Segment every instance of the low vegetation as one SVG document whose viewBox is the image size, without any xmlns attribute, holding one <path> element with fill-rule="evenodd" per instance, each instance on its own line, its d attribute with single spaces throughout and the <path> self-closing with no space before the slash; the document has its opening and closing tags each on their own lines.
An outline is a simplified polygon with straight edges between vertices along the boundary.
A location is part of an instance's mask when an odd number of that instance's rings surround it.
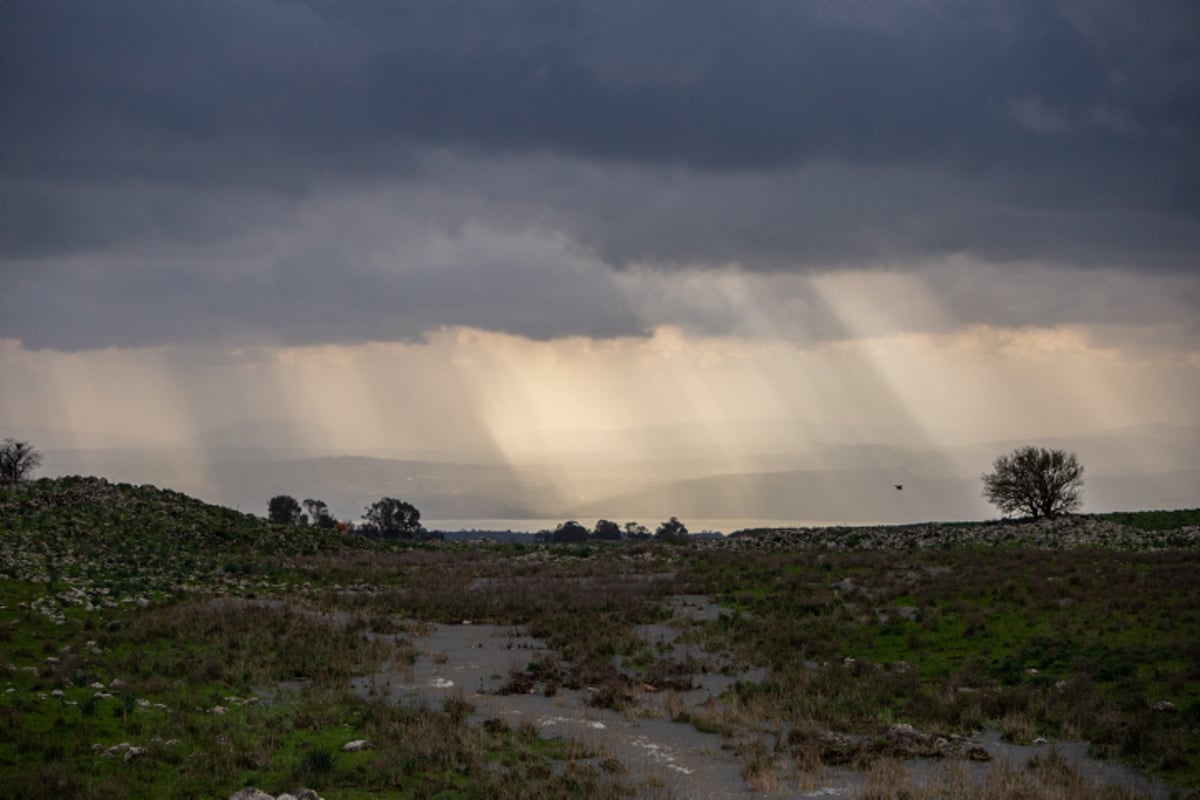
<svg viewBox="0 0 1200 800">
<path fill-rule="evenodd" d="M 761 531 L 723 540 L 676 545 L 647 540 L 531 545 L 382 542 L 320 527 L 272 523 L 158 489 L 71 478 L 18 484 L 0 491 L 0 797 L 225 797 L 248 784 L 278 793 L 309 785 L 329 799 L 367 797 L 669 797 L 669 787 L 639 781 L 599 747 L 542 735 L 534 725 L 478 718 L 466 696 L 408 709 L 352 693 L 349 679 L 412 661 L 422 623 L 490 622 L 522 627 L 552 648 L 515 665 L 504 688 L 519 693 L 587 689 L 593 705 L 639 715 L 657 700 L 674 721 L 712 734 L 740 759 L 746 787 L 765 790 L 813 779 L 829 766 L 850 765 L 866 771 L 863 797 L 1085 797 L 1088 783 L 1049 751 L 1028 769 L 994 770 L 983 783 L 963 776 L 974 732 L 998 728 L 1010 742 L 1088 740 L 1094 753 L 1156 774 L 1182 793 L 1200 786 L 1200 512 L 1149 512 L 999 524 Z M 693 679 L 707 671 L 732 675 L 729 689 L 701 707 L 683 701 Z M 934 756 L 947 765 L 933 780 L 916 786 L 897 774 L 899 760 Z M 700 619 L 675 613 L 671 599 L 684 594 L 713 598 L 721 612 Z M 675 625 L 688 656 L 644 638 L 642 625 Z"/>
</svg>

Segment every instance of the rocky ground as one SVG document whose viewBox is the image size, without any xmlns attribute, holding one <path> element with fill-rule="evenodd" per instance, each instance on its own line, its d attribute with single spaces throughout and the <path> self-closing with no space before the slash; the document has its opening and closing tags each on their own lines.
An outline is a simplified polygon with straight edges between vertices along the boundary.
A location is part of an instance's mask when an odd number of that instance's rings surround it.
<svg viewBox="0 0 1200 800">
<path fill-rule="evenodd" d="M 412 798 L 471 790 L 497 797 L 906 797 L 961 796 L 968 786 L 981 800 L 1017 796 L 1048 800 L 1163 795 L 1165 788 L 1114 765 L 1115 759 L 1167 777 L 1177 792 L 1200 779 L 1200 640 L 1200 531 L 1193 512 L 1066 517 L 1048 521 L 763 530 L 676 546 L 653 542 L 538 546 L 434 543 L 388 544 L 267 522 L 163 490 L 80 478 L 38 482 L 0 493 L 0 725 L 0 800 L 51 797 L 227 797 L 238 791 L 299 797 L 309 786 L 330 800 L 384 791 Z"/>
<path fill-rule="evenodd" d="M 725 539 L 700 541 L 697 546 L 722 549 L 772 549 L 783 550 L 806 549 L 856 550 L 927 548 L 962 546 L 1016 546 L 1052 550 L 1094 547 L 1131 550 L 1155 550 L 1200 547 L 1200 524 L 1165 530 L 1147 530 L 1098 517 L 1069 515 L 1056 518 L 1033 521 L 1005 521 L 981 523 L 932 523 L 887 526 L 780 528 L 743 531 Z"/>
</svg>

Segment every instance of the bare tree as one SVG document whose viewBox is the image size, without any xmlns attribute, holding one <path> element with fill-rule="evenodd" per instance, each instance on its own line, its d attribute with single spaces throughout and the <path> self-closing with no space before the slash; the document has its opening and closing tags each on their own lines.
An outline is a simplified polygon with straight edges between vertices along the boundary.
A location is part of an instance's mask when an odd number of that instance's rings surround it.
<svg viewBox="0 0 1200 800">
<path fill-rule="evenodd" d="M 36 468 L 42 463 L 42 455 L 27 442 L 6 438 L 0 445 L 0 485 L 12 485 L 28 479 Z"/>
<path fill-rule="evenodd" d="M 1074 453 L 1031 446 L 1026 446 L 997 458 L 993 464 L 993 471 L 982 476 L 984 497 L 1006 514 L 1021 513 L 1033 518 L 1051 517 L 1078 509 L 1082 504 L 1083 468 Z"/>
</svg>

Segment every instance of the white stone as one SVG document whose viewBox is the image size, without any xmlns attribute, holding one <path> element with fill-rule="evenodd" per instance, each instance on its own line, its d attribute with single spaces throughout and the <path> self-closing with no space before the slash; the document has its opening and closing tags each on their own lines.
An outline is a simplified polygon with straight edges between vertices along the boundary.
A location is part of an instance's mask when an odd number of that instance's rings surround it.
<svg viewBox="0 0 1200 800">
<path fill-rule="evenodd" d="M 254 787 L 247 787 L 236 792 L 230 796 L 229 800 L 275 800 L 274 796 L 268 794 Z"/>
</svg>

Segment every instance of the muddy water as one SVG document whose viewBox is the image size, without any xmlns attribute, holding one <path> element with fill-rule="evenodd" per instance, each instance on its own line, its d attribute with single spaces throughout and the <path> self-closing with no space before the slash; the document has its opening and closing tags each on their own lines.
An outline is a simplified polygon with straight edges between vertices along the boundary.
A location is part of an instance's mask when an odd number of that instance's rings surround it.
<svg viewBox="0 0 1200 800">
<path fill-rule="evenodd" d="M 683 625 L 715 619 L 723 611 L 703 597 L 676 597 L 672 604 L 676 624 L 641 625 L 636 632 L 645 641 L 676 659 L 693 658 L 710 669 L 694 676 L 691 692 L 643 692 L 633 707 L 623 712 L 593 708 L 588 704 L 589 692 L 560 689 L 552 698 L 539 694 L 497 694 L 512 672 L 524 672 L 532 662 L 552 655 L 544 643 L 531 637 L 521 628 L 480 624 L 426 625 L 413 639 L 418 655 L 414 664 L 388 664 L 381 672 L 352 680 L 352 689 L 363 697 L 383 698 L 395 704 L 440 706 L 445 699 L 462 697 L 474 706 L 477 721 L 498 717 L 514 727 L 529 722 L 547 736 L 571 737 L 618 759 L 629 771 L 629 778 L 649 793 L 684 798 L 741 798 L 769 796 L 815 798 L 853 798 L 866 785 L 863 773 L 843 768 L 826 768 L 814 775 L 797 775 L 781 757 L 779 770 L 755 791 L 742 778 L 743 763 L 734 754 L 736 743 L 715 734 L 701 732 L 687 722 L 672 722 L 667 703 L 690 712 L 716 697 L 736 680 L 765 681 L 763 670 L 723 675 L 718 657 L 678 641 Z M 1119 785 L 1157 798 L 1170 796 L 1166 788 L 1125 767 L 1088 758 L 1086 743 L 1074 742 L 1053 745 L 1081 774 L 1096 783 Z M 991 764 L 966 762 L 966 767 L 980 780 L 995 763 L 1021 769 L 1036 755 L 1049 753 L 1051 745 L 1019 746 L 1003 743 L 995 731 L 971 737 L 993 757 Z M 915 784 L 924 783 L 945 766 L 942 760 L 915 760 L 903 763 Z M 397 637 L 376 634 L 372 637 L 387 641 Z M 747 731 L 751 738 L 759 738 L 763 732 Z"/>
<path fill-rule="evenodd" d="M 511 670 L 522 671 L 547 652 L 545 644 L 524 634 L 520 629 L 490 625 L 432 625 L 427 635 L 416 639 L 419 654 L 415 664 L 396 667 L 353 680 L 352 689 L 363 697 L 381 697 L 398 704 L 436 706 L 449 697 L 461 697 L 474 705 L 476 719 L 501 718 L 514 727 L 528 721 L 545 735 L 571 737 L 614 756 L 629 770 L 631 779 L 647 787 L 666 787 L 680 797 L 709 798 L 738 798 L 746 796 L 741 777 L 741 767 L 731 750 L 723 750 L 721 738 L 657 716 L 662 711 L 648 703 L 632 715 L 588 706 L 588 691 L 559 690 L 553 698 L 537 694 L 496 694 Z M 688 704 L 699 703 L 722 690 L 723 685 L 686 692 Z"/>
<path fill-rule="evenodd" d="M 1094 783 L 1102 785 L 1114 785 L 1140 792 L 1154 798 L 1168 798 L 1171 791 L 1163 783 L 1155 781 L 1136 771 L 1119 764 L 1097 760 L 1088 756 L 1088 742 L 1057 742 L 1052 745 L 1046 744 L 1024 746 L 1011 744 L 1001 741 L 1000 732 L 993 730 L 979 735 L 976 740 L 992 755 L 994 761 L 1007 764 L 1015 768 L 1024 768 L 1034 756 L 1044 756 L 1053 748 L 1085 778 Z"/>
</svg>

